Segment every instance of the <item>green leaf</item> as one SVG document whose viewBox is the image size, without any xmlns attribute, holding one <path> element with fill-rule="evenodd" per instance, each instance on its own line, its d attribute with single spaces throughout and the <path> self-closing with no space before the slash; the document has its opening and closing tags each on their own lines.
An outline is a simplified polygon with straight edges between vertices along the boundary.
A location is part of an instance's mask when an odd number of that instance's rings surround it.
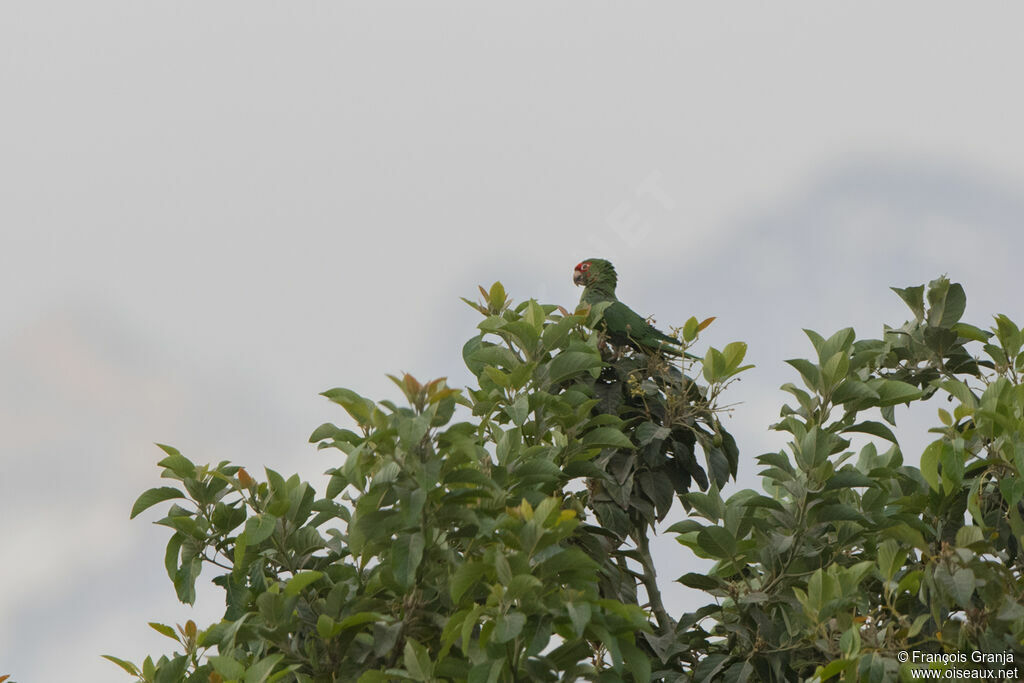
<svg viewBox="0 0 1024 683">
<path fill-rule="evenodd" d="M 691 316 L 684 324 L 682 331 L 684 341 L 688 343 L 693 341 L 696 337 L 698 332 L 698 322 L 696 317 Z"/>
<path fill-rule="evenodd" d="M 999 483 L 999 490 L 1005 502 L 1010 506 L 1016 506 L 1024 496 L 1024 480 L 1013 478 L 1002 478 Z"/>
<path fill-rule="evenodd" d="M 202 562 L 199 557 L 194 557 L 191 561 L 183 562 L 173 578 L 173 583 L 175 587 L 177 596 L 181 602 L 189 605 L 194 604 L 195 598 L 195 582 L 201 572 Z"/>
<path fill-rule="evenodd" d="M 920 472 L 933 491 L 940 491 L 938 467 L 944 444 L 942 440 L 936 440 L 929 444 L 925 449 L 921 456 L 920 463 Z"/>
<path fill-rule="evenodd" d="M 503 389 L 507 389 L 511 387 L 511 382 L 508 374 L 497 368 L 491 365 L 485 365 L 483 368 L 483 374 L 494 383 L 494 384 Z"/>
<path fill-rule="evenodd" d="M 946 357 L 957 343 L 958 337 L 956 333 L 951 329 L 935 327 L 924 328 L 923 337 L 926 346 L 941 357 Z"/>
<path fill-rule="evenodd" d="M 452 488 L 459 488 L 452 485 L 457 484 L 472 484 L 480 488 L 496 489 L 497 487 L 493 479 L 489 477 L 479 470 L 472 467 L 463 467 L 449 473 L 444 480 L 445 484 Z"/>
<path fill-rule="evenodd" d="M 488 296 L 488 301 L 491 307 L 491 309 L 497 311 L 504 307 L 507 297 L 506 291 L 500 281 L 495 281 L 491 287 Z"/>
<path fill-rule="evenodd" d="M 720 351 L 714 348 L 709 348 L 707 351 L 703 360 L 703 375 L 706 381 L 713 383 L 721 381 L 727 378 L 728 370 L 728 363 L 724 354 Z"/>
<path fill-rule="evenodd" d="M 785 507 L 776 499 L 758 494 L 744 499 L 741 501 L 741 505 L 745 507 L 755 507 L 766 508 L 784 512 Z"/>
<path fill-rule="evenodd" d="M 723 587 L 724 585 L 720 579 L 702 574 L 691 572 L 680 577 L 676 581 L 688 587 L 706 591 Z"/>
<path fill-rule="evenodd" d="M 828 680 L 847 669 L 850 665 L 850 661 L 845 659 L 837 659 L 830 662 L 826 667 L 820 667 L 815 673 L 815 680 L 819 680 L 823 682 Z"/>
<path fill-rule="evenodd" d="M 808 471 L 825 462 L 836 443 L 836 436 L 816 426 L 808 431 L 798 443 L 798 447 L 794 454 L 798 464 L 804 471 Z"/>
<path fill-rule="evenodd" d="M 543 309 L 535 299 L 530 299 L 527 303 L 523 316 L 524 320 L 532 326 L 536 331 L 540 331 L 546 319 L 546 315 Z"/>
<path fill-rule="evenodd" d="M 931 616 L 930 614 L 923 614 L 916 617 L 908 632 L 908 637 L 912 638 L 918 635 Z"/>
<path fill-rule="evenodd" d="M 634 681 L 652 681 L 651 666 L 652 662 L 650 657 L 639 649 L 632 641 L 632 637 L 626 638 L 619 637 L 619 644 L 624 660 Z M 733 681 L 729 683 L 742 683 L 739 681 Z M 741 682 L 746 683 L 746 678 Z"/>
<path fill-rule="evenodd" d="M 806 359 L 791 359 L 784 362 L 795 368 L 801 375 L 808 388 L 818 393 L 824 389 L 822 385 L 821 373 L 818 367 Z"/>
<path fill-rule="evenodd" d="M 823 383 L 830 387 L 837 384 L 845 378 L 849 369 L 849 354 L 844 350 L 840 350 L 827 359 L 821 371 Z"/>
<path fill-rule="evenodd" d="M 545 327 L 541 335 L 541 341 L 545 350 L 552 351 L 559 348 L 573 328 L 579 323 L 579 319 L 574 316 L 569 316 Z"/>
<path fill-rule="evenodd" d="M 278 473 L 274 470 L 264 467 L 265 471 L 271 491 L 277 494 L 285 494 L 289 488 L 283 476 Z"/>
<path fill-rule="evenodd" d="M 423 645 L 410 638 L 406 640 L 403 655 L 404 666 L 414 680 L 419 681 L 426 681 L 432 677 L 433 669 L 429 653 Z"/>
<path fill-rule="evenodd" d="M 952 330 L 962 337 L 967 339 L 984 343 L 992 336 L 990 333 L 975 326 L 962 322 L 958 322 L 952 326 Z"/>
<path fill-rule="evenodd" d="M 861 645 L 861 639 L 858 625 L 854 624 L 841 635 L 840 642 L 840 649 L 845 657 L 850 658 L 859 653 Z"/>
<path fill-rule="evenodd" d="M 493 637 L 495 642 L 500 643 L 505 643 L 517 637 L 521 632 L 526 623 L 526 615 L 520 612 L 512 612 L 504 615 L 499 615 L 495 623 L 494 633 Z"/>
<path fill-rule="evenodd" d="M 369 670 L 362 673 L 356 683 L 393 683 L 394 678 L 385 672 L 378 670 Z"/>
<path fill-rule="evenodd" d="M 976 408 L 978 404 L 978 400 L 970 388 L 965 382 L 957 380 L 943 380 L 939 385 L 952 396 L 961 402 L 963 405 L 972 410 Z"/>
<path fill-rule="evenodd" d="M 515 338 L 517 344 L 528 354 L 532 353 L 536 349 L 539 338 L 539 327 L 536 328 L 527 321 L 521 320 L 519 321 L 510 322 L 505 325 L 504 330 Z"/>
<path fill-rule="evenodd" d="M 1024 617 L 1024 607 L 1019 602 L 1013 601 L 1004 601 L 996 614 L 996 619 L 1003 621 L 1017 621 Z"/>
<path fill-rule="evenodd" d="M 567 602 L 566 608 L 573 626 L 576 637 L 582 637 L 592 617 L 592 609 L 590 603 L 585 602 L 579 603 Z"/>
<path fill-rule="evenodd" d="M 564 351 L 556 356 L 548 366 L 548 375 L 550 382 L 556 384 L 583 372 L 601 367 L 602 363 L 599 353 L 584 351 Z"/>
<path fill-rule="evenodd" d="M 915 316 L 916 320 L 921 321 L 925 318 L 924 295 L 924 285 L 904 288 L 891 288 L 911 309 Z"/>
<path fill-rule="evenodd" d="M 856 336 L 853 328 L 848 327 L 839 330 L 835 333 L 827 340 L 816 344 L 820 362 L 824 363 L 831 358 L 837 353 L 841 353 L 849 359 L 851 348 Z"/>
<path fill-rule="evenodd" d="M 1014 322 L 1005 315 L 1000 314 L 995 316 L 996 324 L 996 334 L 1002 347 L 1008 356 L 1012 357 L 1017 355 L 1020 350 L 1022 341 L 1021 337 L 1021 333 Z"/>
<path fill-rule="evenodd" d="M 708 519 L 713 522 L 717 522 L 724 517 L 725 511 L 724 504 L 720 496 L 718 486 L 712 482 L 707 494 L 696 491 L 692 491 L 685 494 L 683 498 L 684 502 L 692 506 Z"/>
<path fill-rule="evenodd" d="M 499 315 L 492 314 L 490 315 L 478 324 L 478 329 L 484 332 L 497 333 L 505 329 L 509 322 L 503 317 Z"/>
<path fill-rule="evenodd" d="M 957 547 L 969 547 L 973 544 L 983 542 L 985 539 L 984 533 L 981 528 L 971 525 L 965 525 L 957 531 L 955 542 Z"/>
<path fill-rule="evenodd" d="M 157 463 L 159 466 L 167 468 L 182 478 L 195 477 L 196 465 L 184 456 L 175 448 L 167 445 L 157 443 L 156 445 L 168 455 Z"/>
<path fill-rule="evenodd" d="M 248 567 L 245 563 L 248 540 L 244 532 L 236 538 L 232 555 L 233 559 L 233 574 L 237 577 L 243 575 Z"/>
<path fill-rule="evenodd" d="M 246 521 L 244 533 L 248 544 L 253 545 L 257 545 L 270 537 L 276 528 L 277 518 L 269 513 L 264 513 L 248 519 Z"/>
<path fill-rule="evenodd" d="M 730 373 L 736 370 L 742 362 L 746 354 L 748 346 L 745 342 L 731 342 L 725 346 L 722 352 L 726 362 L 727 371 Z"/>
<path fill-rule="evenodd" d="M 968 568 L 960 567 L 955 570 L 951 577 L 943 582 L 949 591 L 951 595 L 961 607 L 967 608 L 971 606 L 971 597 L 974 591 L 976 583 L 976 579 L 973 571 Z M 941 578 L 938 570 L 936 573 L 936 579 Z"/>
<path fill-rule="evenodd" d="M 722 527 L 706 527 L 698 533 L 697 542 L 700 547 L 710 556 L 721 559 L 728 559 L 734 556 L 736 552 L 736 539 L 728 530 Z"/>
<path fill-rule="evenodd" d="M 274 654 L 263 658 L 248 668 L 243 679 L 244 683 L 266 683 L 278 663 L 285 656 L 281 654 Z"/>
<path fill-rule="evenodd" d="M 671 430 L 667 427 L 661 426 L 653 422 L 645 421 L 635 428 L 634 432 L 639 446 L 644 446 L 655 440 L 662 441 L 670 436 Z"/>
<path fill-rule="evenodd" d="M 463 625 L 470 613 L 470 609 L 462 609 L 449 616 L 442 630 L 440 639 L 441 645 L 441 651 L 440 658 L 443 659 L 450 649 L 453 644 L 457 641 Z"/>
<path fill-rule="evenodd" d="M 619 448 L 632 449 L 633 445 L 629 438 L 623 434 L 620 430 L 612 427 L 601 427 L 591 430 L 583 436 L 582 441 L 584 446 L 592 448 Z"/>
<path fill-rule="evenodd" d="M 874 387 L 880 397 L 879 406 L 887 406 L 910 402 L 916 400 L 922 396 L 922 392 L 912 385 L 896 380 L 883 379 Z"/>
<path fill-rule="evenodd" d="M 333 618 L 326 614 L 320 614 L 317 620 L 316 626 L 318 635 L 324 640 L 328 640 L 341 632 L 341 630 L 336 623 Z"/>
<path fill-rule="evenodd" d="M 837 404 L 844 404 L 856 400 L 864 400 L 872 403 L 876 401 L 880 398 L 878 393 L 867 384 L 861 381 L 848 377 L 842 381 L 832 394 L 831 397 L 832 401 Z"/>
<path fill-rule="evenodd" d="M 856 432 L 857 433 L 865 433 L 885 439 L 893 443 L 898 443 L 895 435 L 890 428 L 880 422 L 872 421 L 865 421 L 851 426 L 842 430 L 842 433 Z"/>
<path fill-rule="evenodd" d="M 245 673 L 245 669 L 244 665 L 235 660 L 233 657 L 225 655 L 212 655 L 207 658 L 213 666 L 215 671 L 219 674 L 226 680 L 236 680 L 241 678 Z"/>
<path fill-rule="evenodd" d="M 361 425 L 366 425 L 370 424 L 372 415 L 374 408 L 373 402 L 348 389 L 342 388 L 333 388 L 320 394 L 327 398 L 332 402 L 342 406 L 357 423 Z"/>
<path fill-rule="evenodd" d="M 338 427 L 331 423 L 323 423 L 313 431 L 308 440 L 311 443 L 317 443 L 326 439 L 333 438 L 338 435 L 341 431 Z"/>
<path fill-rule="evenodd" d="M 450 582 L 450 592 L 453 601 L 457 603 L 466 592 L 470 588 L 480 580 L 486 572 L 487 568 L 483 563 L 475 561 L 471 561 L 463 564 L 456 569 L 455 573 Z"/>
<path fill-rule="evenodd" d="M 485 658 L 470 669 L 468 676 L 465 680 L 468 683 L 499 683 L 500 677 L 505 666 L 505 657 L 497 658 Z"/>
<path fill-rule="evenodd" d="M 173 579 L 178 569 L 178 561 L 182 544 L 184 540 L 184 534 L 176 533 L 169 539 L 165 553 L 165 567 L 168 574 L 169 578 Z"/>
<path fill-rule="evenodd" d="M 191 512 L 184 514 L 180 514 L 181 508 L 177 510 L 172 509 L 171 512 L 176 514 L 172 514 L 157 521 L 155 524 L 167 526 L 180 532 L 184 535 L 201 541 L 205 536 L 205 527 L 201 526 L 195 513 Z"/>
<path fill-rule="evenodd" d="M 519 366 L 520 362 L 515 353 L 507 347 L 498 345 L 488 342 L 480 342 L 476 347 L 472 349 L 470 357 L 466 359 L 467 364 L 471 369 L 478 364 L 482 367 L 488 365 L 505 368 L 510 370 Z"/>
<path fill-rule="evenodd" d="M 966 295 L 961 285 L 957 283 L 951 283 L 947 278 L 941 277 L 929 283 L 927 295 L 929 306 L 927 318 L 929 325 L 948 328 L 959 320 L 966 308 Z"/>
<path fill-rule="evenodd" d="M 830 490 L 860 487 L 872 487 L 877 486 L 877 482 L 859 471 L 847 465 L 846 467 L 832 475 L 826 482 L 826 489 Z"/>
<path fill-rule="evenodd" d="M 177 655 L 159 667 L 155 677 L 153 679 L 154 683 L 178 683 L 184 679 L 184 674 L 188 666 L 189 658 L 184 655 Z"/>
<path fill-rule="evenodd" d="M 100 655 L 104 658 L 119 666 L 121 668 L 128 673 L 132 675 L 142 677 L 136 665 L 128 661 L 120 659 L 111 655 Z M 0 678 L 1 683 L 5 678 Z"/>
<path fill-rule="evenodd" d="M 507 411 L 514 424 L 519 427 L 523 426 L 528 418 L 529 414 L 529 404 L 527 394 L 523 393 L 518 395 L 512 404 L 508 407 Z"/>
<path fill-rule="evenodd" d="M 722 670 L 729 659 L 728 655 L 720 654 L 709 654 L 701 660 L 694 669 L 693 679 L 697 681 L 712 681 L 717 674 Z"/>
<path fill-rule="evenodd" d="M 863 521 L 864 517 L 857 509 L 847 504 L 841 503 L 822 505 L 815 509 L 817 521 Z"/>
<path fill-rule="evenodd" d="M 507 586 L 511 581 L 513 576 L 511 568 L 507 558 L 501 551 L 495 553 L 494 564 L 495 571 L 498 581 L 503 585 Z"/>
<path fill-rule="evenodd" d="M 159 633 L 177 642 L 180 642 L 177 632 L 170 626 L 156 622 L 149 622 L 148 625 Z"/>
<path fill-rule="evenodd" d="M 133 519 L 143 511 L 154 505 L 167 500 L 185 498 L 186 496 L 179 489 L 172 487 L 161 487 L 150 489 L 141 494 L 134 504 L 129 518 Z"/>
<path fill-rule="evenodd" d="M 704 526 L 695 520 L 687 519 L 673 524 L 665 530 L 665 533 L 674 533 L 681 534 L 690 533 L 695 531 L 699 532 Z"/>
<path fill-rule="evenodd" d="M 803 331 L 811 342 L 820 359 L 823 356 L 822 351 L 825 344 L 825 338 L 815 331 L 810 329 L 804 328 Z"/>
<path fill-rule="evenodd" d="M 425 544 L 424 535 L 420 532 L 409 534 L 401 534 L 396 538 L 392 547 L 392 569 L 396 580 L 403 589 L 407 589 L 415 583 L 417 570 L 422 560 Z"/>
<path fill-rule="evenodd" d="M 509 581 L 506 590 L 506 595 L 511 599 L 521 599 L 525 597 L 531 598 L 543 591 L 544 587 L 543 583 L 537 578 L 529 574 L 518 574 Z"/>
<path fill-rule="evenodd" d="M 370 623 L 382 622 L 386 621 L 385 615 L 377 612 L 360 612 L 344 618 L 338 624 L 339 629 L 346 630 L 364 625 Z"/>
<path fill-rule="evenodd" d="M 539 579 L 550 581 L 565 572 L 596 571 L 597 567 L 596 563 L 579 548 L 570 547 L 561 550 L 545 560 L 538 566 L 534 573 Z"/>
<path fill-rule="evenodd" d="M 323 576 L 323 572 L 310 570 L 297 572 L 288 582 L 285 587 L 285 595 L 292 596 L 298 595 L 304 588 L 317 581 Z"/>
</svg>

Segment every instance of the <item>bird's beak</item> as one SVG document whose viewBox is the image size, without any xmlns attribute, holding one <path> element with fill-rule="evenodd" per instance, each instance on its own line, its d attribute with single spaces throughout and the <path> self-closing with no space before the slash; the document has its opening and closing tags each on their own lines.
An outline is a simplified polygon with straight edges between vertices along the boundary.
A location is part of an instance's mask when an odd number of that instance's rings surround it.
<svg viewBox="0 0 1024 683">
<path fill-rule="evenodd" d="M 573 275 L 573 283 L 578 286 L 583 283 L 583 274 L 581 270 L 575 269 Z"/>
</svg>

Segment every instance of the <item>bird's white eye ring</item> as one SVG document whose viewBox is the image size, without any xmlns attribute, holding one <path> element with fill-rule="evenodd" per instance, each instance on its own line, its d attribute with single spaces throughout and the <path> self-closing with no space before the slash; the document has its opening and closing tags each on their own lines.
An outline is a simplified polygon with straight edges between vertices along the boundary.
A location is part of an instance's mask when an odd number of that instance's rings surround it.
<svg viewBox="0 0 1024 683">
<path fill-rule="evenodd" d="M 581 271 L 585 271 L 589 270 L 589 264 L 585 263 L 582 263 L 580 267 Z"/>
</svg>

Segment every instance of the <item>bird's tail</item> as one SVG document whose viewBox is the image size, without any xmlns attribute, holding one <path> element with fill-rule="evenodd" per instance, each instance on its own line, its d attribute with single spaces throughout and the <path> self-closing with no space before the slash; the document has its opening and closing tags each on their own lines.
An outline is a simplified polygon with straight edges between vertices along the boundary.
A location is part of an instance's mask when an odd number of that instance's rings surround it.
<svg viewBox="0 0 1024 683">
<path fill-rule="evenodd" d="M 679 348 L 680 344 L 677 340 L 669 338 L 668 341 L 663 340 L 658 350 L 665 355 L 676 357 L 682 357 L 691 360 L 701 360 L 700 357 L 685 351 Z"/>
</svg>

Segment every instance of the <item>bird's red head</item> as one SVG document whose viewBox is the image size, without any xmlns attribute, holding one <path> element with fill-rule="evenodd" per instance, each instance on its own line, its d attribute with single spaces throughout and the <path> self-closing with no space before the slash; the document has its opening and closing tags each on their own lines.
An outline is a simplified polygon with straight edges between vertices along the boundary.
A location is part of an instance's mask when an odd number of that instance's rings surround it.
<svg viewBox="0 0 1024 683">
<path fill-rule="evenodd" d="M 599 258 L 588 258 L 577 264 L 573 272 L 573 281 L 576 285 L 591 288 L 598 287 L 605 295 L 614 296 L 617 279 L 614 267 L 609 261 Z"/>
<path fill-rule="evenodd" d="M 587 275 L 590 268 L 590 260 L 585 260 L 576 265 L 573 274 L 573 283 L 578 286 L 587 282 Z"/>
</svg>

